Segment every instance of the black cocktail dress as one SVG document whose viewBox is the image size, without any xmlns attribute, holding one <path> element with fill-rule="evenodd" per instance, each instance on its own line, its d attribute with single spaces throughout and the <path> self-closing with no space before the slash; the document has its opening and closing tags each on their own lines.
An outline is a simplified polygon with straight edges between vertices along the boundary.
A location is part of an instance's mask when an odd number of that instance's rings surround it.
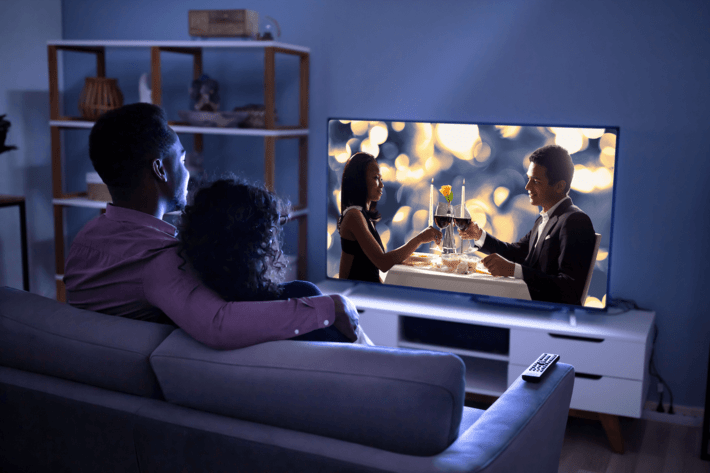
<svg viewBox="0 0 710 473">
<path fill-rule="evenodd" d="M 342 251 L 353 256 L 353 261 L 349 275 L 340 274 L 339 278 L 344 279 L 373 282 L 380 283 L 379 271 L 372 261 L 366 256 L 359 243 L 355 240 L 349 240 L 341 237 L 341 245 Z M 379 234 L 376 229 L 374 224 L 362 207 L 356 206 L 350 206 L 343 213 L 343 217 L 350 209 L 356 209 L 360 211 L 367 221 L 370 232 L 384 252 L 384 248 Z"/>
</svg>

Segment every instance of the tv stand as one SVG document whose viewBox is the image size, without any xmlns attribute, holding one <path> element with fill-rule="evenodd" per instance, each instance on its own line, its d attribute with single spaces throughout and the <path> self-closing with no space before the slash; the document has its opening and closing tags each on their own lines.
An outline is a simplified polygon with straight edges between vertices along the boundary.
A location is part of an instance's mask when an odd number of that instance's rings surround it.
<svg viewBox="0 0 710 473">
<path fill-rule="evenodd" d="M 585 311 L 581 309 L 546 311 L 472 303 L 469 296 L 432 291 L 365 284 L 355 285 L 347 281 L 327 280 L 318 285 L 324 293 L 344 293 L 358 308 L 362 327 L 375 344 L 384 346 L 445 351 L 460 355 L 466 366 L 466 392 L 472 395 L 498 398 L 542 352 L 559 354 L 562 362 L 575 366 L 575 385 L 572 397 L 570 415 L 600 419 L 614 452 L 623 453 L 623 439 L 620 433 L 618 415 L 640 419 L 650 379 L 648 369 L 655 312 L 633 310 L 617 315 Z"/>
</svg>

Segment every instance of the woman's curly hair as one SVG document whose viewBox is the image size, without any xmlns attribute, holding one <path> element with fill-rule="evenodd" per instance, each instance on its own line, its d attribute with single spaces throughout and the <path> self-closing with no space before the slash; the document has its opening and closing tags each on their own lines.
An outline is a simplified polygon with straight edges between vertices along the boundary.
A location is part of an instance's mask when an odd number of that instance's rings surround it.
<svg viewBox="0 0 710 473">
<path fill-rule="evenodd" d="M 272 300 L 280 297 L 285 264 L 281 249 L 282 225 L 291 206 L 263 187 L 252 185 L 230 173 L 215 180 L 203 181 L 191 194 L 191 203 L 187 205 L 178 223 L 179 241 L 178 253 L 184 262 L 179 268 L 189 263 L 203 283 L 227 301 L 258 300 Z"/>
</svg>

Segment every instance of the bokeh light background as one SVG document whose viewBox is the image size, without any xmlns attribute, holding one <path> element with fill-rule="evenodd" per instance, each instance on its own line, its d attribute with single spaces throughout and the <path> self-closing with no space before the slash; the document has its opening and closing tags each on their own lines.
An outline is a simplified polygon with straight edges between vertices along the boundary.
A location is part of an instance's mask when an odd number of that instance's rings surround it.
<svg viewBox="0 0 710 473">
<path fill-rule="evenodd" d="M 338 272 L 341 248 L 337 225 L 340 209 L 340 193 L 342 172 L 347 159 L 356 152 L 365 151 L 377 157 L 384 183 L 384 193 L 377 206 L 383 219 L 376 225 L 386 250 L 398 248 L 427 226 L 431 178 L 435 179 L 435 204 L 445 199 L 437 190 L 443 185 L 452 185 L 454 196 L 452 204 L 461 204 L 461 188 L 465 179 L 465 204 L 475 221 L 488 232 L 507 242 L 515 242 L 529 232 L 539 214 L 540 208 L 531 205 L 525 188 L 530 154 L 539 147 L 550 144 L 558 144 L 568 150 L 576 167 L 570 193 L 573 202 L 589 215 L 596 230 L 602 237 L 585 306 L 602 308 L 606 306 L 610 233 L 611 228 L 614 168 L 616 155 L 618 128 L 585 128 L 474 124 L 330 119 L 328 128 L 327 277 L 335 277 Z M 429 245 L 422 245 L 417 251 L 429 252 Z"/>
</svg>

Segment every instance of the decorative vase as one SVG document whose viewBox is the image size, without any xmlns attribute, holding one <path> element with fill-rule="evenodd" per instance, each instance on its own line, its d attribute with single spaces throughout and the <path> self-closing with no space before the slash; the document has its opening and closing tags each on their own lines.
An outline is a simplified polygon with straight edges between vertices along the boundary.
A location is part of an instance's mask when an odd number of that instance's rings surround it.
<svg viewBox="0 0 710 473">
<path fill-rule="evenodd" d="M 84 87 L 82 90 L 79 101 L 79 109 L 84 119 L 91 120 L 95 120 L 107 111 L 121 107 L 123 104 L 123 96 L 118 86 L 117 79 L 101 77 L 86 77 Z"/>
</svg>

